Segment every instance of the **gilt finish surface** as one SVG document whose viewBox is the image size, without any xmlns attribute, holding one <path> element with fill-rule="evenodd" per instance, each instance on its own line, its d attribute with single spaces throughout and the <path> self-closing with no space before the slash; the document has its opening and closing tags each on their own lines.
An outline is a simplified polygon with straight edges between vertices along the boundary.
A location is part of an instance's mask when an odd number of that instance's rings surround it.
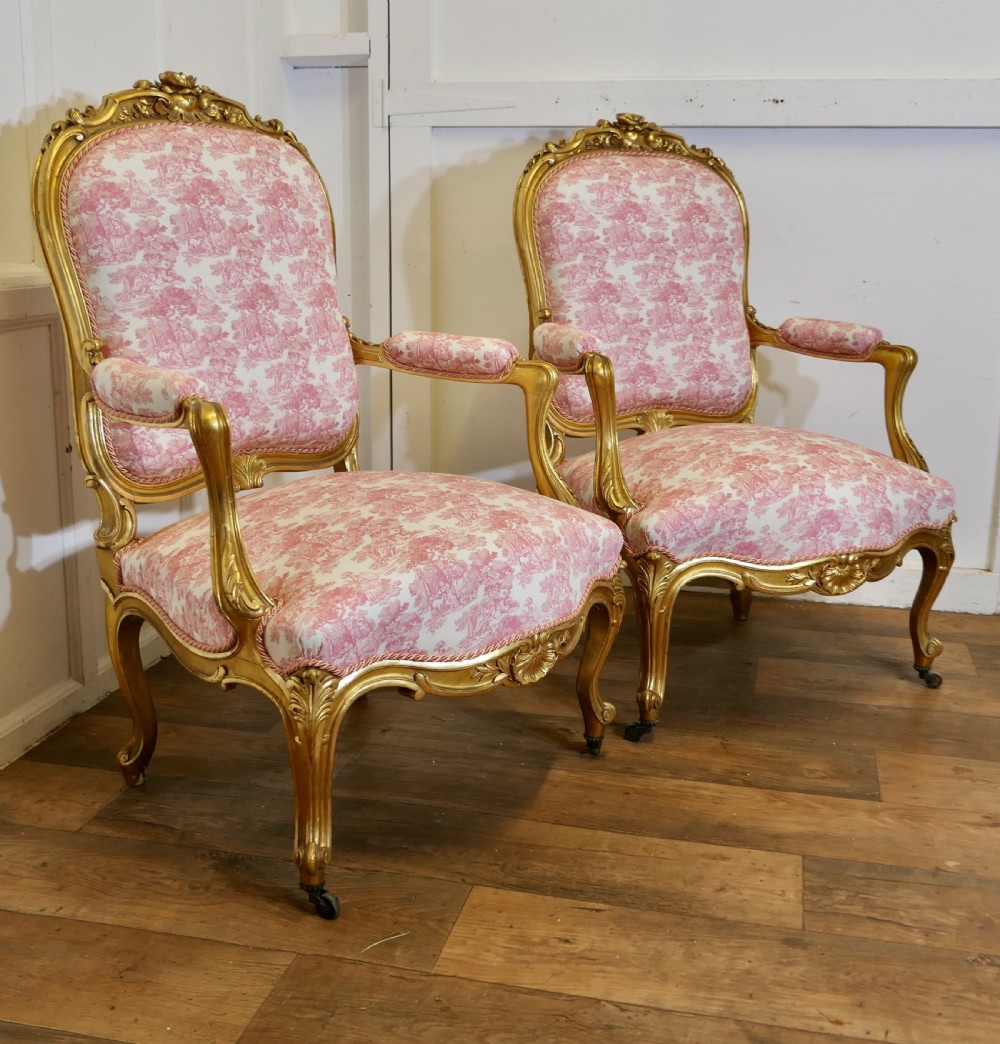
<svg viewBox="0 0 1000 1044">
<path fill-rule="evenodd" d="M 594 351 L 584 354 L 576 368 L 560 367 L 564 374 L 586 374 L 594 411 L 593 423 L 581 423 L 554 411 L 540 444 L 547 454 L 547 471 L 557 471 L 567 457 L 567 439 L 586 436 L 595 438 L 594 496 L 599 510 L 622 527 L 640 507 L 630 491 L 618 455 L 618 432 L 629 430 L 644 434 L 696 423 L 728 422 L 753 423 L 758 385 L 756 351 L 761 345 L 807 355 L 821 354 L 788 342 L 778 330 L 761 322 L 747 296 L 748 217 L 744 198 L 728 166 L 709 149 L 698 148 L 638 114 L 620 113 L 613 122 L 605 119 L 558 142 L 548 142 L 528 160 L 515 191 L 513 210 L 514 234 L 526 290 L 529 315 L 528 339 L 534 353 L 534 330 L 541 324 L 564 320 L 553 316 L 536 228 L 536 205 L 543 182 L 562 165 L 584 155 L 644 154 L 681 157 L 709 168 L 732 190 L 742 218 L 744 253 L 742 296 L 748 334 L 751 371 L 750 394 L 743 408 L 723 416 L 679 410 L 654 409 L 630 413 L 616 410 L 614 375 L 610 360 Z M 729 585 L 734 619 L 747 620 L 754 592 L 776 595 L 810 593 L 833 596 L 849 593 L 865 582 L 886 578 L 909 551 L 917 551 L 923 563 L 922 577 L 909 615 L 914 667 L 929 687 L 940 684 L 940 677 L 929 669 L 943 644 L 928 633 L 929 613 L 955 559 L 950 527 L 912 531 L 895 546 L 773 566 L 732 558 L 699 559 L 678 564 L 660 550 L 633 555 L 626 545 L 625 564 L 635 592 L 640 664 L 637 698 L 642 726 L 655 725 L 666 691 L 668 645 L 673 608 L 682 586 L 705 577 L 725 580 Z M 835 360 L 877 364 L 884 372 L 884 422 L 892 457 L 926 472 L 928 467 L 903 423 L 903 396 L 918 357 L 912 348 L 879 340 L 864 353 Z M 572 503 L 577 499 L 562 485 L 551 489 L 539 488 Z"/>
<path fill-rule="evenodd" d="M 182 399 L 174 417 L 151 419 L 116 413 L 100 406 L 91 388 L 90 373 L 105 357 L 104 345 L 94 332 L 84 293 L 76 273 L 61 210 L 61 181 L 78 149 L 122 125 L 154 121 L 223 125 L 283 141 L 309 160 L 305 148 L 277 121 L 251 117 L 244 107 L 181 73 L 165 72 L 157 83 L 141 80 L 132 89 L 106 96 L 99 106 L 69 112 L 47 135 L 34 173 L 33 206 L 46 261 L 49 266 L 66 333 L 79 448 L 87 485 L 97 493 L 101 519 L 95 538 L 105 599 L 107 639 L 123 697 L 132 717 L 132 735 L 117 757 L 127 784 L 143 784 L 158 736 L 157 716 L 139 655 L 139 629 L 147 621 L 160 633 L 177 661 L 195 676 L 223 687 L 247 686 L 264 694 L 279 711 L 287 741 L 295 796 L 294 857 L 309 897 L 323 917 L 337 916 L 336 900 L 323 892 L 324 868 L 331 855 L 331 782 L 336 744 L 345 714 L 357 700 L 373 689 L 393 687 L 419 697 L 426 693 L 459 697 L 479 693 L 501 684 L 519 686 L 539 681 L 579 643 L 583 648 L 576 686 L 587 747 L 595 754 L 615 709 L 599 696 L 598 678 L 621 622 L 625 599 L 620 577 L 593 580 L 576 616 L 470 659 L 434 662 L 393 659 L 367 664 L 345 678 L 313 666 L 282 675 L 262 649 L 261 627 L 277 605 L 256 576 L 241 533 L 238 492 L 261 487 L 268 472 L 327 468 L 357 472 L 357 420 L 333 451 L 233 454 L 229 419 L 223 406 L 196 395 Z M 121 589 L 115 555 L 137 541 L 137 505 L 175 500 L 202 487 L 206 490 L 211 528 L 210 564 L 215 603 L 232 630 L 231 646 L 214 652 L 197 645 L 176 631 L 158 606 L 138 592 Z M 180 479 L 139 481 L 124 473 L 109 449 L 103 424 L 106 415 L 125 423 L 186 430 L 196 447 L 200 469 Z M 529 452 L 545 492 L 570 498 L 541 446 L 558 377 L 553 367 L 539 361 L 518 360 L 503 377 L 478 383 L 508 383 L 520 388 L 525 396 Z M 394 369 L 381 345 L 358 338 L 344 322 L 355 364 Z M 448 375 L 450 379 L 476 380 L 464 374 Z"/>
<path fill-rule="evenodd" d="M 948 681 L 936 691 L 914 684 L 902 654 L 904 610 L 760 597 L 746 625 L 729 619 L 725 596 L 682 591 L 675 616 L 670 689 L 657 743 L 632 747 L 613 723 L 599 760 L 581 753 L 575 705 L 562 698 L 575 665 L 562 659 L 539 684 L 455 700 L 401 701 L 390 688 L 354 704 L 341 731 L 334 784 L 334 862 L 343 911 L 335 929 L 302 913 L 288 881 L 292 794 L 282 727 L 267 702 L 236 690 L 217 700 L 169 656 L 149 669 L 163 731 L 158 760 L 142 793 L 125 788 L 113 762 L 129 713 L 117 692 L 76 717 L 0 774 L 0 965 L 15 988 L 0 988 L 0 1040 L 24 1044 L 238 1044 L 605 1042 L 609 1044 L 994 1044 L 1000 1037 L 1000 837 L 996 797 L 1000 781 L 1000 616 L 942 613 L 935 620 L 948 644 Z M 638 637 L 629 613 L 603 673 L 620 721 L 630 721 Z"/>
</svg>

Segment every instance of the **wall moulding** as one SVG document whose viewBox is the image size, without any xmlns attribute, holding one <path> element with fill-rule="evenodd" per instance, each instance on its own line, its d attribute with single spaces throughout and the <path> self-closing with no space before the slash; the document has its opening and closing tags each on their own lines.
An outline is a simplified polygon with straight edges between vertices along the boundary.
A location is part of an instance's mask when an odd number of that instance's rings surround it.
<svg viewBox="0 0 1000 1044">
<path fill-rule="evenodd" d="M 382 83 L 381 104 L 373 106 L 373 124 L 385 126 L 390 117 L 394 126 L 435 126 L 519 127 L 584 125 L 618 110 L 657 114 L 660 124 L 697 127 L 897 127 L 984 128 L 1000 126 L 1000 78 L 959 79 L 842 79 L 671 79 L 594 82 L 496 81 L 410 81 L 390 87 Z"/>
</svg>

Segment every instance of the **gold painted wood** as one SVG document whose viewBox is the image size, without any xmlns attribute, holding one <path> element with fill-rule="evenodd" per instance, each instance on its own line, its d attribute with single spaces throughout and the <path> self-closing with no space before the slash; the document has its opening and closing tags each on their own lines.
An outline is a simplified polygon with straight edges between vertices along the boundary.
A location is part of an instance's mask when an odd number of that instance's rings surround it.
<svg viewBox="0 0 1000 1044">
<path fill-rule="evenodd" d="M 866 356 L 859 358 L 822 355 L 803 349 L 784 340 L 777 329 L 769 327 L 757 320 L 755 308 L 747 307 L 748 326 L 753 347 L 770 346 L 794 353 L 837 362 L 863 362 L 881 365 L 884 371 L 884 409 L 886 430 L 892 456 L 924 471 L 928 470 L 925 459 L 917 449 L 906 429 L 903 419 L 903 398 L 906 387 L 918 361 L 917 353 L 912 348 L 883 341 L 875 345 Z"/>
<path fill-rule="evenodd" d="M 171 657 L 149 668 L 162 728 L 156 770 L 143 792 L 124 792 L 108 770 L 128 713 L 118 694 L 72 720 L 0 776 L 0 906 L 8 912 L 2 946 L 16 990 L 0 990 L 0 1039 L 44 1043 L 123 1038 L 170 1042 L 187 1029 L 196 1041 L 211 1002 L 214 1039 L 266 1044 L 274 1041 L 393 1040 L 404 1025 L 408 1039 L 434 1044 L 500 1038 L 574 1042 L 584 1038 L 698 1044 L 816 1044 L 879 1039 L 936 1000 L 935 1014 L 897 1042 L 993 1044 L 1000 1017 L 993 990 L 1000 956 L 1000 831 L 986 801 L 1000 751 L 996 686 L 964 648 L 987 649 L 1000 642 L 1000 617 L 942 614 L 939 629 L 966 667 L 938 691 L 912 685 L 900 669 L 881 678 L 849 664 L 896 661 L 902 610 L 760 598 L 746 626 L 730 619 L 725 595 L 685 591 L 678 598 L 671 669 L 678 691 L 664 709 L 672 743 L 628 746 L 613 725 L 600 760 L 584 760 L 576 740 L 576 707 L 566 698 L 573 660 L 560 660 L 540 683 L 457 700 L 400 701 L 393 690 L 377 690 L 353 705 L 342 727 L 334 789 L 335 857 L 344 913 L 335 930 L 299 915 L 286 892 L 292 794 L 283 729 L 269 705 L 237 690 L 215 700 Z M 601 677 L 625 680 L 608 691 L 627 710 L 637 640 L 631 615 Z M 486 940 L 456 974 L 450 966 L 479 912 Z M 183 952 L 189 977 L 211 976 L 212 958 L 237 973 L 218 991 L 178 976 Z M 277 955 L 285 970 L 248 995 L 243 988 Z M 971 768 L 976 808 L 949 768 Z M 511 983 L 507 970 L 527 964 L 535 978 L 525 986 Z M 474 887 L 493 891 L 489 909 L 467 902 Z M 52 967 L 62 968 L 58 1012 L 52 1006 Z M 501 947 L 500 971 L 486 982 L 483 970 Z M 617 1000 L 624 989 L 648 990 L 648 999 Z M 104 958 L 113 951 L 125 955 L 110 975 Z M 870 786 L 876 760 L 884 786 Z M 718 1014 L 700 1010 L 710 995 Z"/>
<path fill-rule="evenodd" d="M 864 583 L 885 578 L 913 549 L 922 557 L 923 572 L 909 621 L 914 666 L 927 685 L 940 684 L 940 677 L 930 669 L 943 644 L 929 633 L 929 613 L 955 559 L 949 527 L 912 533 L 893 548 L 832 556 L 819 560 L 770 566 L 721 558 L 701 559 L 677 565 L 659 550 L 633 555 L 626 546 L 625 565 L 633 584 L 639 636 L 638 722 L 629 737 L 635 739 L 657 722 L 667 687 L 667 656 L 674 602 L 686 583 L 723 581 L 728 585 L 734 619 L 747 621 L 755 593 L 771 595 L 810 593 L 831 596 L 849 593 Z M 719 416 L 660 409 L 628 414 L 616 412 L 611 362 L 592 352 L 573 373 L 586 372 L 595 418 L 592 424 L 582 424 L 554 413 L 544 443 L 547 471 L 557 470 L 566 458 L 567 438 L 596 437 L 594 491 L 598 509 L 624 529 L 630 515 L 642 508 L 630 494 L 619 456 L 618 434 L 628 429 L 641 434 L 692 423 L 753 422 L 758 384 L 756 350 L 763 345 L 814 356 L 785 341 L 778 331 L 760 321 L 747 296 L 747 267 L 744 263 L 742 293 L 750 346 L 751 390 L 746 403 L 731 415 Z M 584 154 L 641 152 L 650 155 L 673 155 L 702 164 L 720 176 L 736 197 L 743 220 L 745 256 L 749 251 L 749 225 L 744 197 L 727 165 L 709 150 L 695 147 L 638 114 L 621 113 L 615 121 L 604 120 L 576 132 L 570 139 L 546 143 L 526 164 L 515 191 L 513 211 L 514 234 L 526 290 L 529 314 L 529 344 L 537 325 L 554 320 L 535 230 L 535 205 L 542 183 L 562 164 Z M 884 368 L 884 407 L 887 436 L 894 457 L 926 472 L 927 466 L 902 422 L 903 394 L 918 357 L 912 348 L 882 341 L 863 358 L 840 361 L 873 362 Z"/>
<path fill-rule="evenodd" d="M 343 678 L 313 667 L 282 676 L 262 651 L 260 628 L 277 601 L 258 581 L 241 535 L 238 492 L 261 487 L 268 473 L 329 468 L 339 471 L 357 471 L 357 421 L 338 446 L 320 453 L 252 453 L 233 458 L 228 417 L 223 405 L 195 395 L 183 400 L 174 419 L 145 421 L 100 408 L 90 388 L 91 371 L 103 358 L 104 348 L 94 329 L 72 259 L 61 207 L 61 182 L 78 151 L 125 124 L 159 121 L 221 124 L 278 139 L 310 159 L 304 147 L 276 120 L 263 120 L 185 74 L 165 71 L 157 82 L 139 80 L 133 88 L 106 96 L 99 106 L 73 110 L 48 133 L 35 167 L 32 207 L 65 328 L 79 447 L 86 484 L 95 491 L 101 514 L 95 540 L 105 602 L 106 632 L 112 661 L 132 723 L 131 735 L 116 757 L 124 778 L 132 787 L 143 783 L 159 736 L 157 716 L 140 657 L 139 635 L 143 622 L 153 625 L 176 658 L 191 674 L 229 689 L 242 684 L 263 693 L 276 709 L 286 742 L 294 793 L 295 835 L 292 847 L 301 882 L 313 898 L 322 887 L 332 850 L 331 782 L 339 733 L 351 705 L 373 690 L 391 687 L 415 695 L 469 696 L 501 685 L 528 685 L 544 677 L 558 660 L 582 644 L 576 687 L 587 746 L 596 753 L 615 708 L 601 698 L 597 681 L 621 622 L 625 601 L 621 579 L 596 580 L 576 617 L 483 655 L 449 662 L 380 661 Z M 116 555 L 137 540 L 137 505 L 171 501 L 202 488 L 206 490 L 210 528 L 209 556 L 215 603 L 233 631 L 231 647 L 215 652 L 200 649 L 174 630 L 156 604 L 119 586 Z M 164 482 L 140 482 L 121 472 L 108 446 L 104 428 L 108 421 L 187 430 L 201 465 L 191 474 Z M 518 385 L 525 396 L 529 452 L 543 492 L 571 502 L 572 498 L 543 449 L 551 428 L 549 413 L 559 375 L 546 363 L 520 360 L 506 376 L 491 382 Z M 356 363 L 392 368 L 381 346 L 350 334 Z"/>
</svg>

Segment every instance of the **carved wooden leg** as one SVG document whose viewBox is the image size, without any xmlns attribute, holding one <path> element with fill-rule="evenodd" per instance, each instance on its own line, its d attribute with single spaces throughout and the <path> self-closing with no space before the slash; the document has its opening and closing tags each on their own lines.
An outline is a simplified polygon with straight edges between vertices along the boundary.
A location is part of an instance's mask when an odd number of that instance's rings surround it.
<svg viewBox="0 0 1000 1044">
<path fill-rule="evenodd" d="M 339 900 L 325 889 L 325 867 L 330 858 L 332 825 L 331 783 L 337 735 L 350 701 L 339 690 L 340 679 L 320 669 L 307 668 L 286 679 L 287 690 L 279 699 L 284 721 L 294 785 L 296 822 L 294 856 L 300 875 L 300 887 L 306 892 L 319 915 L 325 919 L 336 919 L 340 910 Z"/>
<path fill-rule="evenodd" d="M 615 719 L 615 707 L 601 699 L 599 688 L 600 674 L 619 630 L 625 607 L 625 596 L 621 580 L 616 576 L 605 588 L 596 590 L 595 595 L 604 595 L 594 601 L 588 614 L 586 636 L 577 677 L 577 693 L 584 720 L 584 736 L 589 751 L 596 756 L 600 751 L 606 726 Z"/>
<path fill-rule="evenodd" d="M 657 724 L 659 710 L 665 695 L 670 622 L 675 601 L 682 584 L 671 581 L 671 575 L 676 567 L 667 557 L 655 551 L 626 561 L 634 586 L 640 657 L 640 673 L 637 700 L 641 720 L 626 727 L 624 736 L 631 741 L 638 741 Z"/>
<path fill-rule="evenodd" d="M 954 559 L 954 549 L 950 539 L 950 532 L 945 532 L 938 543 L 917 548 L 923 563 L 922 577 L 909 616 L 910 633 L 914 651 L 914 668 L 929 688 L 937 688 L 941 683 L 941 675 L 931 669 L 931 665 L 942 650 L 942 643 L 930 635 L 928 629 L 930 611 L 947 577 Z"/>
<path fill-rule="evenodd" d="M 744 585 L 741 589 L 734 584 L 730 586 L 729 595 L 732 607 L 733 616 L 736 621 L 744 622 L 748 619 L 752 603 L 752 590 L 748 587 Z"/>
<path fill-rule="evenodd" d="M 144 782 L 146 769 L 154 752 L 157 736 L 157 722 L 155 708 L 150 695 L 140 655 L 139 640 L 142 619 L 134 615 L 118 616 L 109 603 L 106 607 L 106 627 L 110 656 L 121 691 L 131 712 L 133 728 L 129 741 L 118 753 L 117 759 L 125 780 L 129 786 L 138 786 Z"/>
</svg>

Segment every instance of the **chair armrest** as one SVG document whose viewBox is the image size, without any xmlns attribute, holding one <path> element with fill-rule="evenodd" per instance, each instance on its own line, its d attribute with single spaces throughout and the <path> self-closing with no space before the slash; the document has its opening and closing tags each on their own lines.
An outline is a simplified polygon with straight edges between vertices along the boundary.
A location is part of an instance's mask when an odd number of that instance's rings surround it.
<svg viewBox="0 0 1000 1044">
<path fill-rule="evenodd" d="M 517 348 L 509 342 L 493 338 L 462 336 L 434 332 L 406 331 L 390 336 L 381 346 L 384 357 L 394 369 L 434 376 L 471 379 L 477 381 L 503 381 L 511 372 L 519 358 Z"/>
<path fill-rule="evenodd" d="M 541 358 L 523 359 L 511 343 L 498 339 L 415 332 L 400 333 L 379 344 L 358 337 L 347 323 L 356 362 L 382 368 L 448 379 L 519 386 L 525 397 L 529 457 L 540 493 L 571 504 L 578 503 L 553 465 L 546 448 L 553 436 L 548 424 L 549 412 L 559 380 L 557 367 Z M 566 371 L 585 375 L 595 404 L 597 435 L 595 481 L 600 505 L 613 517 L 636 509 L 622 476 L 618 448 L 613 375 L 610 360 L 589 349 L 564 367 Z"/>
<path fill-rule="evenodd" d="M 175 426 L 187 428 L 202 464 L 211 522 L 211 570 L 214 593 L 219 609 L 236 631 L 243 646 L 252 649 L 259 622 L 276 604 L 267 594 L 256 577 L 247 555 L 239 524 L 229 420 L 222 404 L 196 396 L 187 398 L 182 405 L 180 422 Z"/>
<path fill-rule="evenodd" d="M 91 373 L 91 384 L 98 406 L 124 418 L 165 423 L 177 420 L 180 416 L 183 399 L 192 395 L 208 397 L 209 389 L 199 378 L 185 372 L 145 366 L 125 358 L 113 357 L 98 362 Z"/>
<path fill-rule="evenodd" d="M 562 372 L 578 372 L 582 359 L 587 353 L 600 351 L 596 336 L 586 331 L 566 324 L 547 322 L 535 327 L 532 338 L 536 356 L 554 365 Z"/>
<path fill-rule="evenodd" d="M 793 317 L 784 321 L 777 330 L 781 339 L 794 349 L 820 356 L 859 360 L 867 359 L 876 345 L 883 341 L 882 331 L 875 327 L 848 322 L 799 317 Z"/>
<path fill-rule="evenodd" d="M 748 328 L 754 348 L 765 345 L 803 354 L 835 360 L 879 364 L 884 370 L 884 407 L 886 430 L 893 457 L 925 471 L 928 466 L 905 428 L 902 413 L 904 391 L 917 362 L 917 354 L 911 347 L 886 342 L 878 328 L 852 323 L 802 318 L 789 318 L 777 330 L 757 320 L 755 308 L 747 307 Z"/>
</svg>

